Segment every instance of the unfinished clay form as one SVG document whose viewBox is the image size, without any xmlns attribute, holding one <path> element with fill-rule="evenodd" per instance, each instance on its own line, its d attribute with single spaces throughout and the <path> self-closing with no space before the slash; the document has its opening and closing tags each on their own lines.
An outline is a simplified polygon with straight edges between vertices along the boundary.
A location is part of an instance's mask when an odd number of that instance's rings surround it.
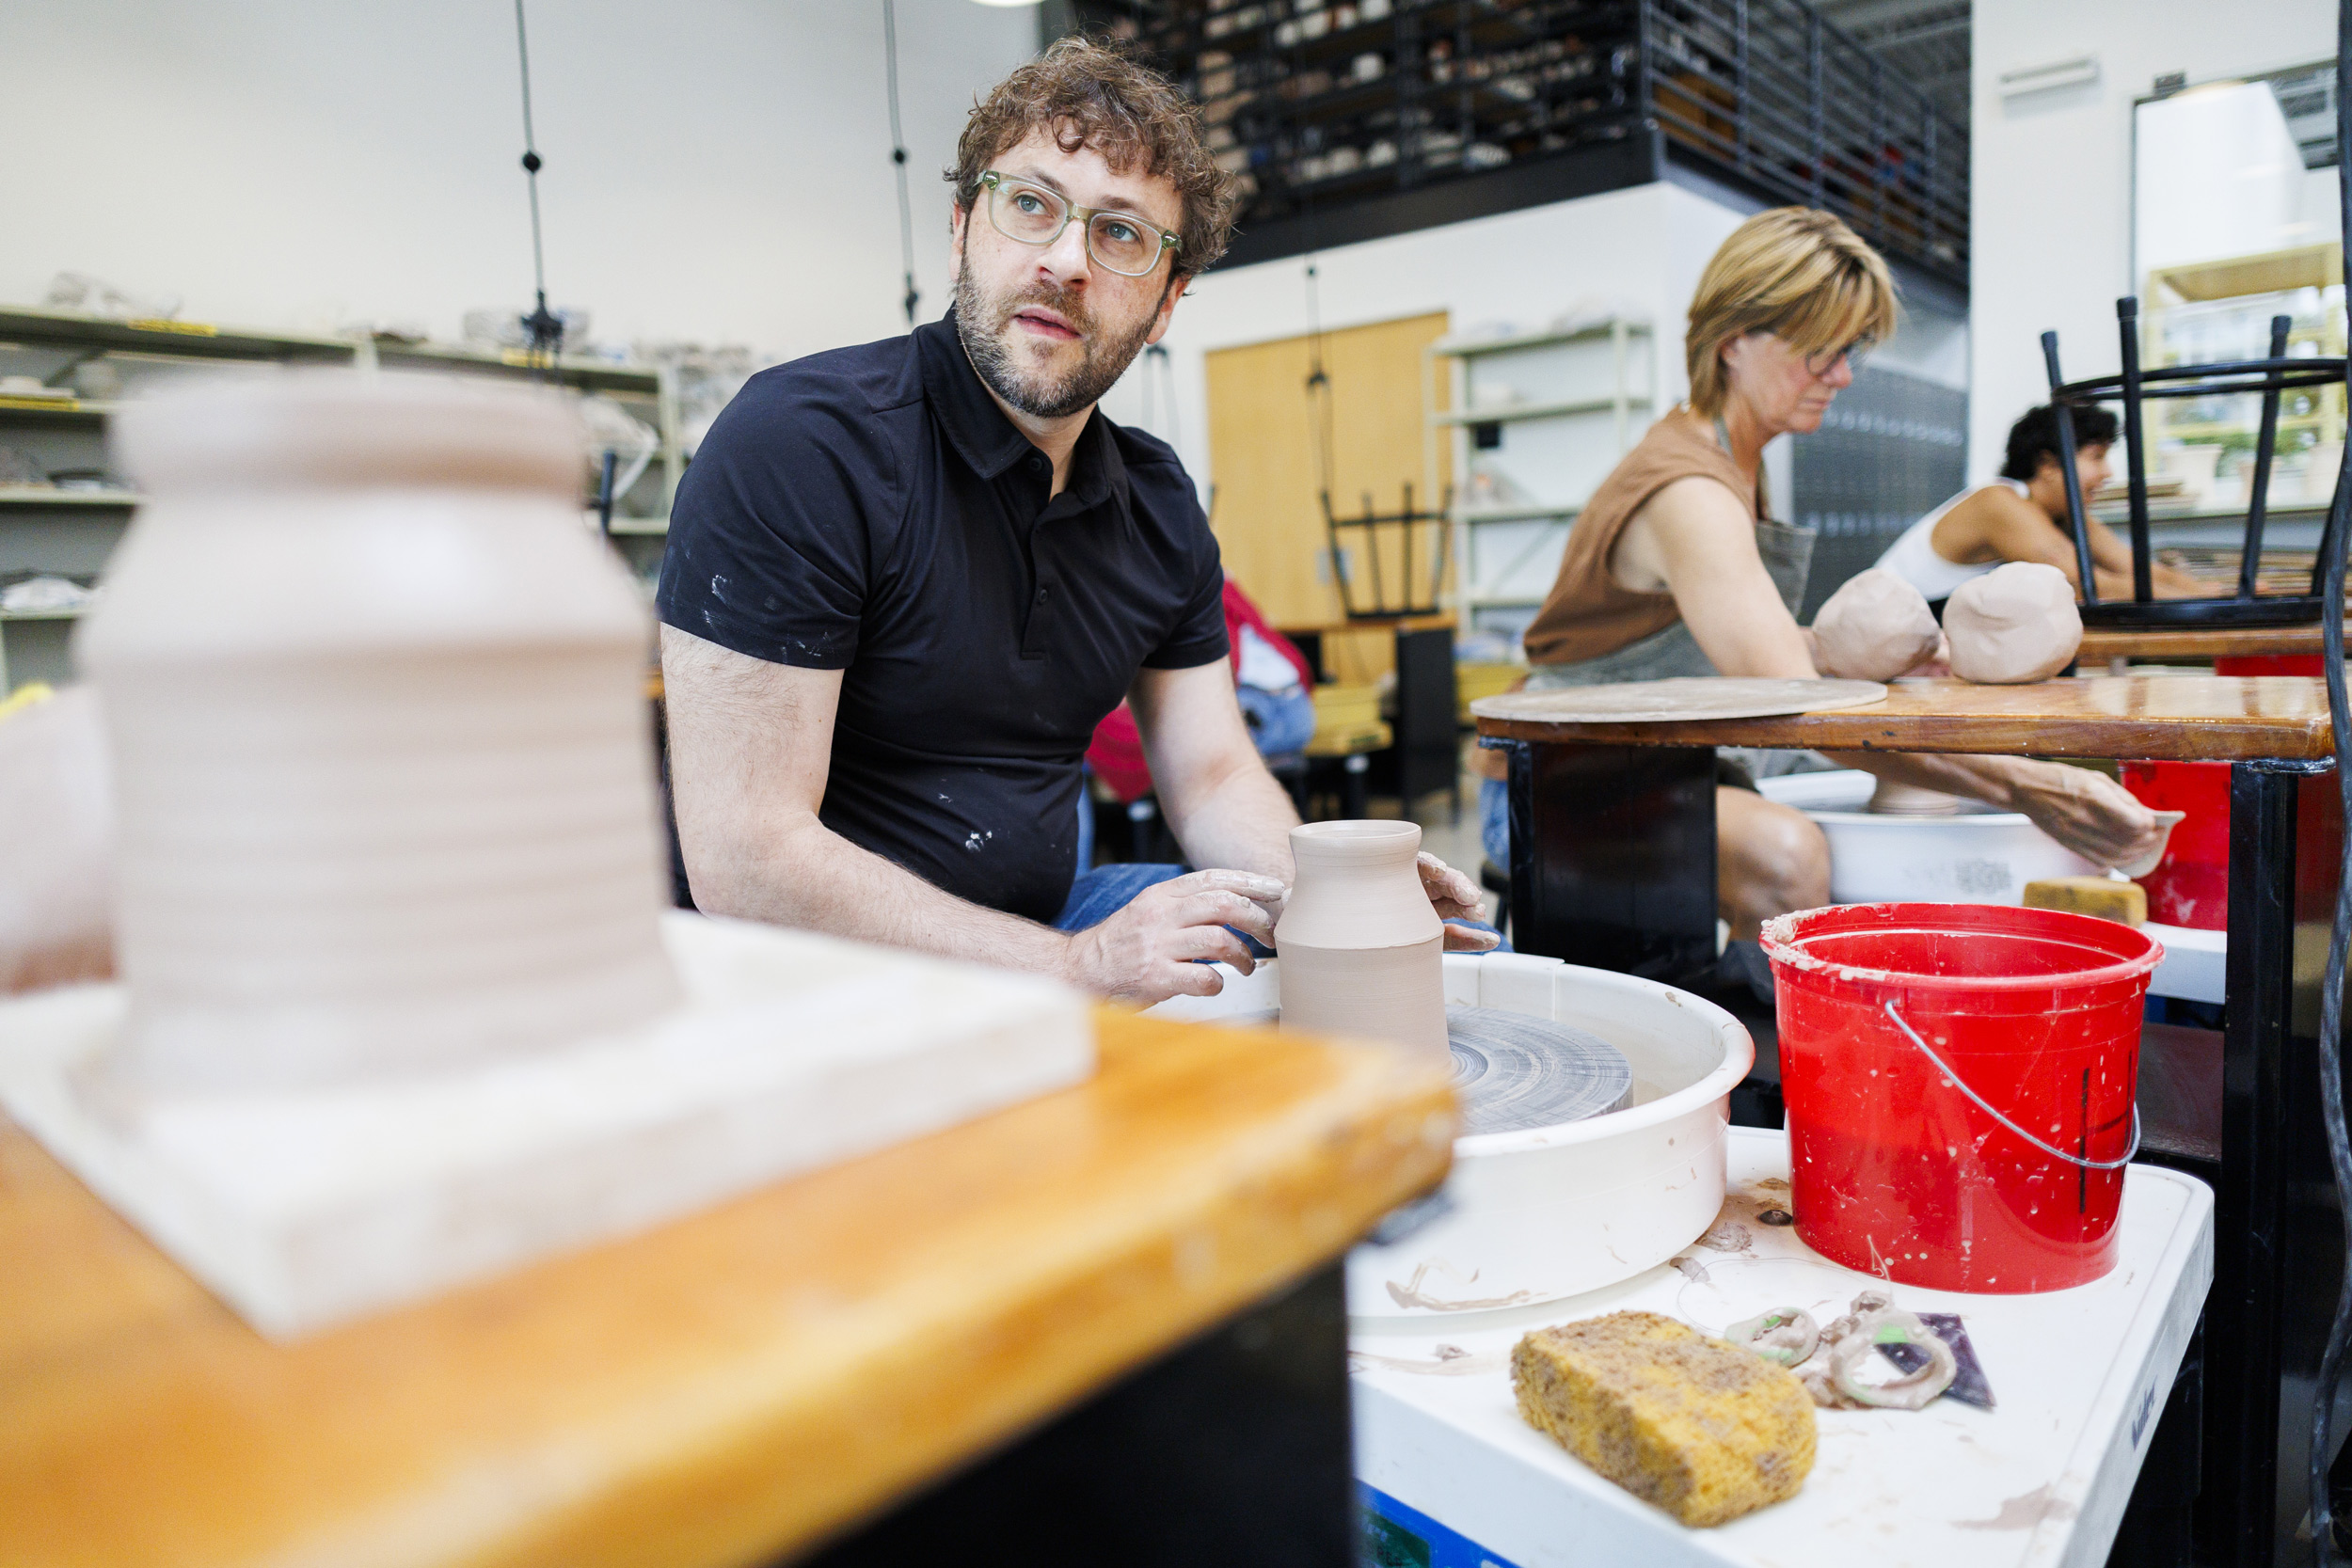
<svg viewBox="0 0 2352 1568">
<path fill-rule="evenodd" d="M 1085 1079 L 1094 1063 L 1088 1001 L 1058 983 L 753 924 L 660 914 L 659 842 L 643 682 L 652 632 L 643 602 L 580 521 L 578 434 L 556 394 L 335 374 L 279 377 L 170 395 L 122 414 L 127 464 L 154 494 L 122 547 L 81 650 L 100 687 L 118 789 L 120 985 L 59 987 L 0 1006 L 0 1103 L 86 1182 L 267 1335 L 296 1336 L 574 1246 L 628 1233 L 789 1174 L 888 1145 Z"/>
<path fill-rule="evenodd" d="M 1275 933 L 1281 975 L 1281 1028 L 1318 1034 L 1382 1039 L 1405 1046 L 1435 1065 L 1451 1066 L 1442 972 L 1443 926 L 1422 885 L 1416 866 L 1422 830 L 1403 821 L 1334 821 L 1303 825 L 1290 831 L 1295 871 L 1294 890 Z"/>
<path fill-rule="evenodd" d="M 435 378 L 311 372 L 196 386 L 127 405 L 117 420 L 119 462 L 148 495 L 75 649 L 102 690 L 118 797 L 118 965 L 131 993 L 131 1030 L 110 1070 L 147 1095 L 304 1086 L 394 1076 L 525 1053 L 644 1025 L 680 998 L 656 928 L 660 883 L 642 678 L 652 633 L 644 601 L 580 520 L 580 432 L 558 397 Z"/>
<path fill-rule="evenodd" d="M 1919 817 L 1938 817 L 1957 816 L 1963 810 L 1963 798 L 1944 792 L 1881 780 L 1876 785 L 1867 804 L 1867 810 L 1873 815 Z"/>
<path fill-rule="evenodd" d="M 1934 657 L 1942 632 L 1923 594 L 1908 580 L 1892 572 L 1873 567 L 1849 579 L 1822 605 L 1814 621 L 1818 668 L 1828 676 L 1876 681 L 1891 680 Z"/>
<path fill-rule="evenodd" d="M 1947 601 L 1944 621 L 1954 674 L 1981 684 L 2025 684 L 2050 678 L 2073 662 L 2084 631 L 2072 584 L 2058 567 L 2033 562 L 2010 562 L 1962 585 Z"/>
</svg>

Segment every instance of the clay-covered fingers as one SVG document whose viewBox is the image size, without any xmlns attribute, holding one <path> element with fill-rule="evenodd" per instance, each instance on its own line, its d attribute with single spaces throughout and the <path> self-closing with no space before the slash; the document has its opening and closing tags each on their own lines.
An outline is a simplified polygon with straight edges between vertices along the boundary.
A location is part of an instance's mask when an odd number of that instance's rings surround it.
<svg viewBox="0 0 2352 1568">
<path fill-rule="evenodd" d="M 1425 892 L 1442 918 L 1483 919 L 1484 911 L 1483 895 L 1477 884 L 1466 874 L 1450 866 L 1429 851 L 1422 851 L 1417 858 L 1417 868 Z"/>
<path fill-rule="evenodd" d="M 1178 896 L 1202 892 L 1220 892 L 1235 894 L 1261 905 L 1278 906 L 1287 898 L 1290 889 L 1278 879 L 1258 874 L 1228 869 L 1210 869 L 1189 873 L 1157 885 L 1160 889 Z"/>
<path fill-rule="evenodd" d="M 1215 927 L 1233 927 L 1269 945 L 1273 944 L 1274 919 L 1264 907 L 1239 894 L 1211 890 L 1184 897 L 1175 905 L 1179 919 L 1186 926 Z"/>
<path fill-rule="evenodd" d="M 1443 928 L 1445 951 L 1481 952 L 1490 950 L 1500 945 L 1501 938 L 1499 933 L 1488 930 L 1474 929 L 1448 922 Z"/>
<path fill-rule="evenodd" d="M 1191 927 L 1177 934 L 1174 943 L 1177 955 L 1183 961 L 1203 960 L 1229 963 L 1245 974 L 1253 974 L 1257 960 L 1241 939 L 1221 925 L 1203 925 Z"/>
</svg>

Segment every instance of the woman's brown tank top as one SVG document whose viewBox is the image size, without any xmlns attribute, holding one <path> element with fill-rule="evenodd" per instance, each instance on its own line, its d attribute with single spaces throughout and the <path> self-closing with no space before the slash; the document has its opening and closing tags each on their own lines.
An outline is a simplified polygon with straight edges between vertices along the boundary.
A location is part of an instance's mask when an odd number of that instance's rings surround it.
<svg viewBox="0 0 2352 1568">
<path fill-rule="evenodd" d="M 1672 593 L 1638 593 L 1619 587 L 1609 572 L 1609 557 L 1631 516 L 1666 484 L 1693 476 L 1715 479 L 1746 503 L 1754 519 L 1770 515 L 1760 482 L 1751 490 L 1728 454 L 1715 444 L 1710 424 L 1685 407 L 1678 407 L 1656 422 L 1601 482 L 1573 524 L 1555 583 L 1522 641 L 1529 659 L 1538 665 L 1574 663 L 1613 653 L 1676 624 L 1681 617 Z"/>
</svg>

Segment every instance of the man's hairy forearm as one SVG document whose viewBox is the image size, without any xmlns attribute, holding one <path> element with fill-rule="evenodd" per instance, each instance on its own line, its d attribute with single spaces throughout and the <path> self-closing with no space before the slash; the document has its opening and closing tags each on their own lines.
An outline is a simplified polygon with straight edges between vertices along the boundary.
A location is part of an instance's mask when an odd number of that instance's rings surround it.
<svg viewBox="0 0 2352 1568">
<path fill-rule="evenodd" d="M 1069 938 L 1044 926 L 959 899 L 888 861 L 842 838 L 812 816 L 802 813 L 748 842 L 690 857 L 689 872 L 697 903 L 706 912 L 810 929 L 850 939 L 922 950 L 947 957 L 1058 975 L 1067 968 Z"/>
<path fill-rule="evenodd" d="M 1291 884 L 1295 873 L 1287 833 L 1299 821 L 1292 800 L 1252 752 L 1245 761 L 1232 765 L 1195 801 L 1183 805 L 1164 796 L 1171 829 L 1192 865 L 1250 871 Z"/>
</svg>

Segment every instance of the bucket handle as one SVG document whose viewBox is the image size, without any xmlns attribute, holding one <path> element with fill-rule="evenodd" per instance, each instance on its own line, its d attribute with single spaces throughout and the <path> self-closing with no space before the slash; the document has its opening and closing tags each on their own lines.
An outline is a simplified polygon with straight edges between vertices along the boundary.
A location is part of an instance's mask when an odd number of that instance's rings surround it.
<svg viewBox="0 0 2352 1568">
<path fill-rule="evenodd" d="M 2013 1135 L 2051 1157 L 2093 1171 L 2111 1171 L 2126 1166 L 2136 1156 L 2140 1147 L 2141 1124 L 2136 1102 L 2133 1107 L 2129 1147 L 2121 1158 L 2108 1162 L 2090 1161 L 2051 1146 L 2025 1131 L 1979 1094 L 1944 1062 L 1901 1016 L 1892 999 L 1883 1004 L 1884 1011 L 1909 1039 L 1944 1075 L 1977 1105 Z"/>
</svg>

